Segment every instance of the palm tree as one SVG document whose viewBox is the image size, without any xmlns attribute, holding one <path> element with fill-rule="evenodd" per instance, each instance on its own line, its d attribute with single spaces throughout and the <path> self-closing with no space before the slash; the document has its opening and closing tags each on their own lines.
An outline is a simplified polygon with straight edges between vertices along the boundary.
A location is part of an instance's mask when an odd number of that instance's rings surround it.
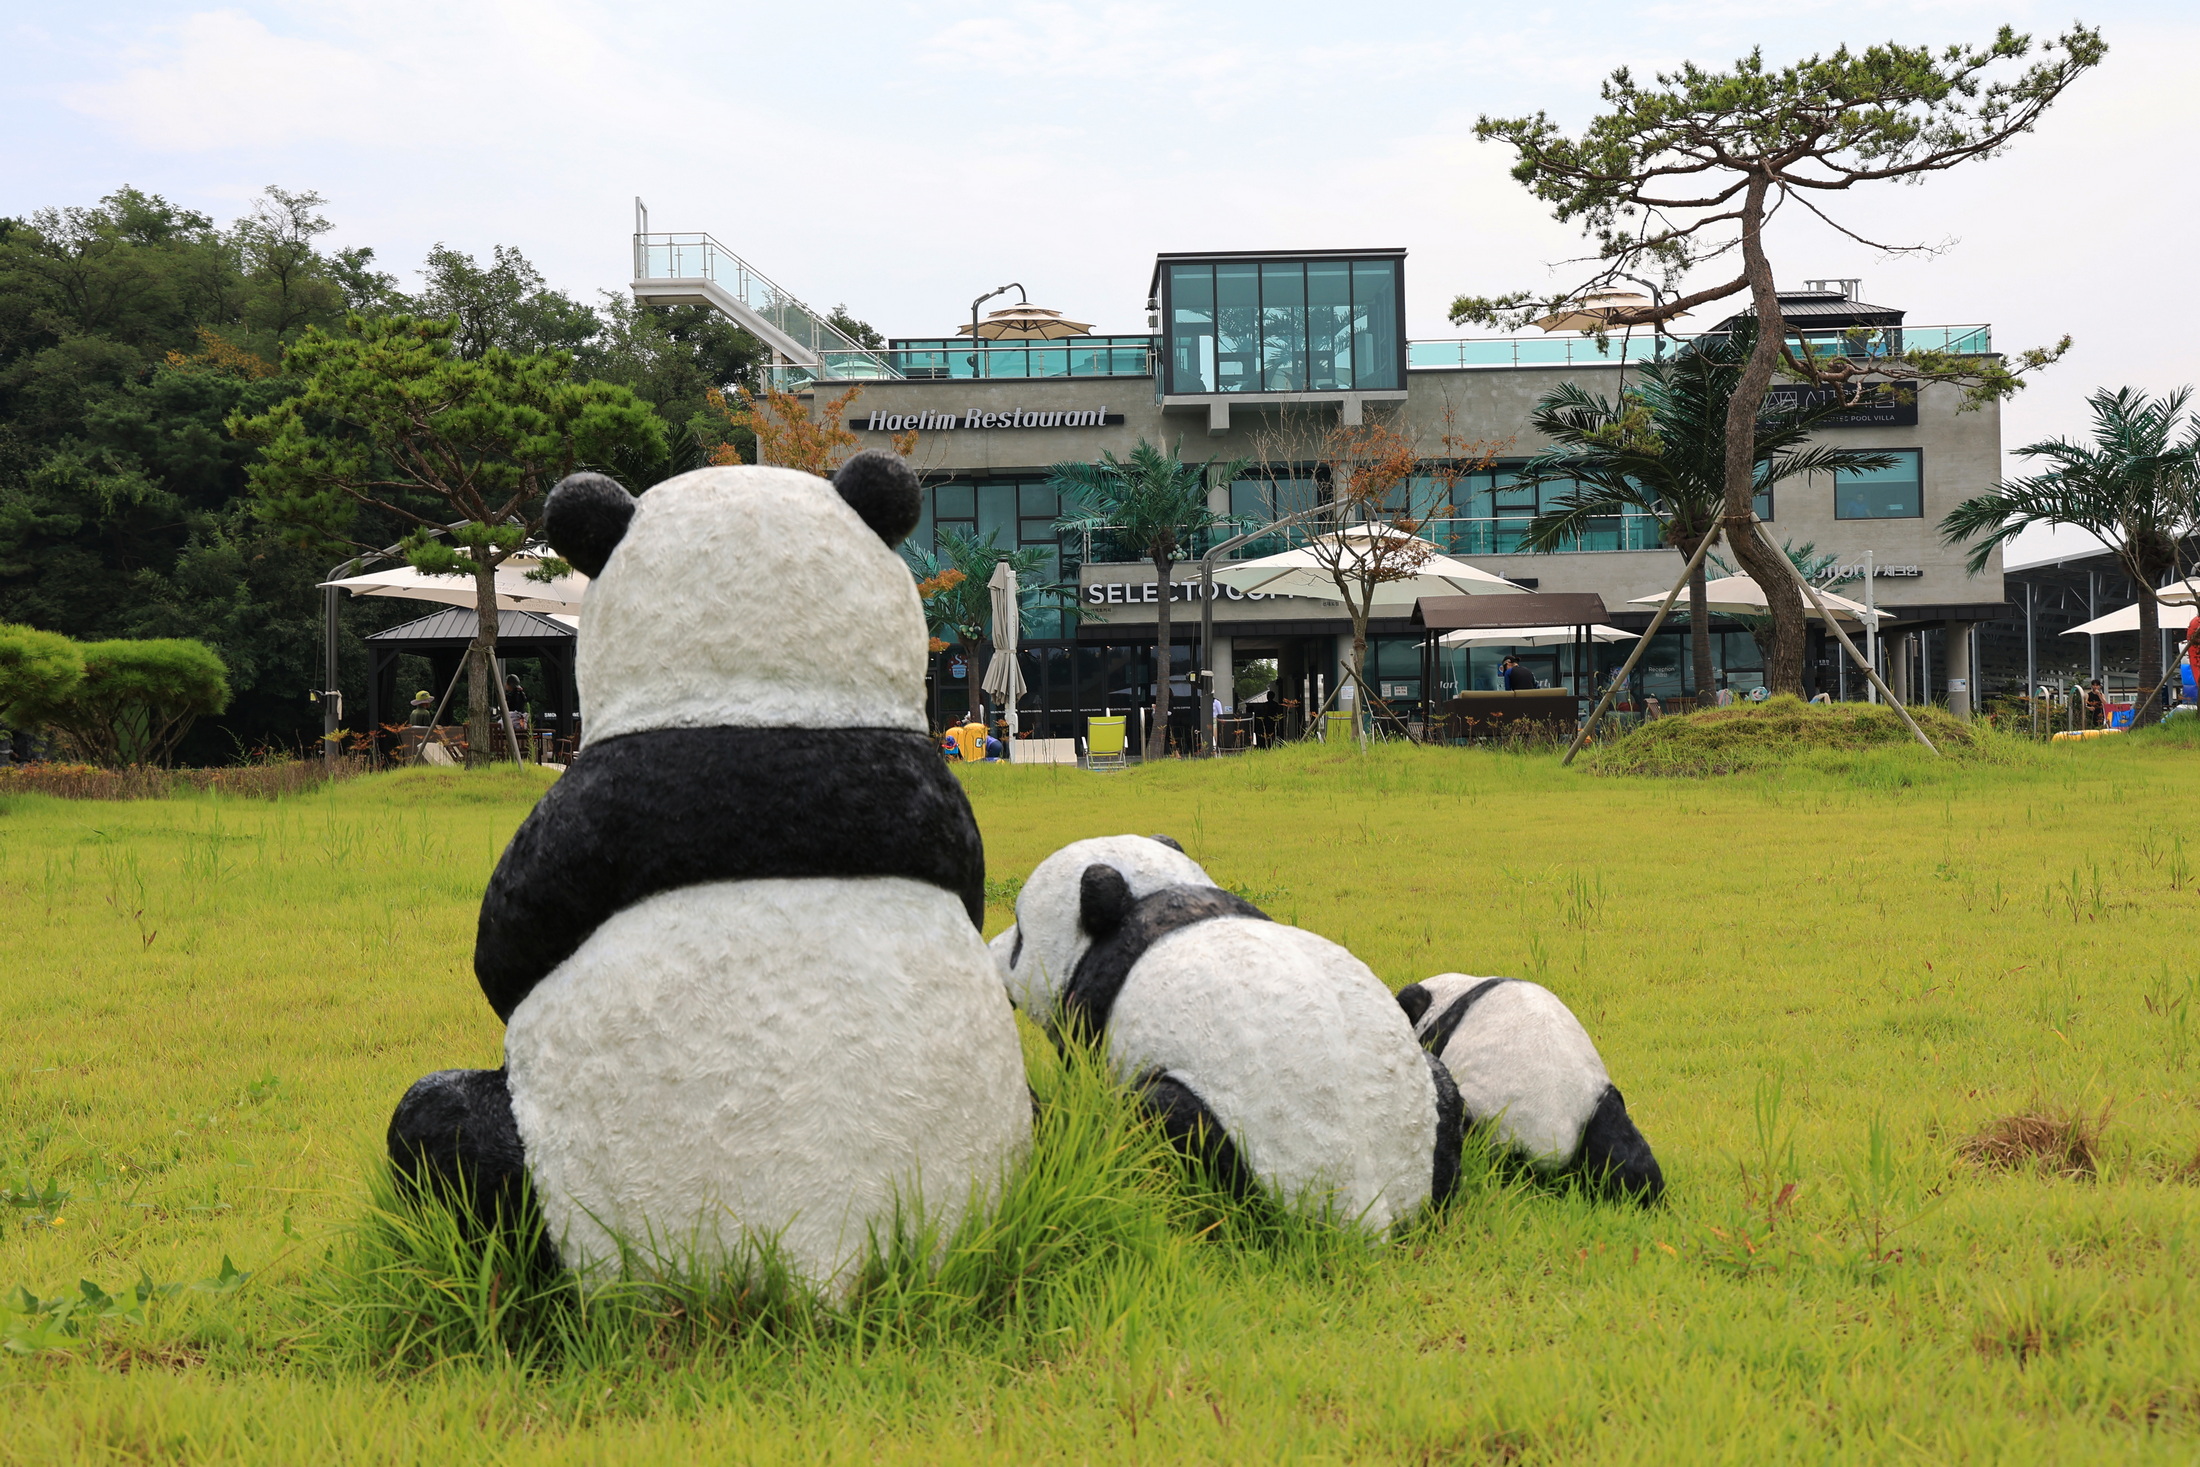
<svg viewBox="0 0 2200 1467">
<path fill-rule="evenodd" d="M 1663 542 L 1691 559 L 1704 537 L 1716 535 L 1724 501 L 1726 412 L 1754 344 L 1755 324 L 1745 323 L 1723 336 L 1708 338 L 1671 359 L 1645 364 L 1638 382 L 1612 402 L 1571 382 L 1543 397 L 1531 414 L 1531 426 L 1555 445 L 1526 464 L 1520 479 L 1535 483 L 1572 481 L 1579 486 L 1536 517 L 1523 534 L 1523 547 L 1538 554 L 1560 551 L 1590 528 L 1593 520 L 1632 512 L 1656 518 Z M 1759 415 L 1756 444 L 1756 494 L 1763 495 L 1785 480 L 1820 472 L 1884 468 L 1895 462 L 1891 454 L 1808 445 L 1805 441 L 1823 420 L 1843 410 L 1837 399 L 1801 411 Z M 1713 684 L 1705 571 L 1700 561 L 1690 579 L 1688 613 L 1695 692 L 1704 697 Z M 1766 587 L 1768 598 L 1783 588 Z"/>
<path fill-rule="evenodd" d="M 1967 569 L 1979 574 L 1993 553 L 2027 526 L 2061 524 L 2082 527 L 2110 547 L 2137 591 L 2140 616 L 2139 681 L 2145 691 L 2134 724 L 2151 722 L 2153 699 L 2162 678 L 2156 585 L 2177 568 L 2181 539 L 2195 528 L 2196 492 L 2200 478 L 2200 420 L 2184 416 L 2193 389 L 2185 386 L 2156 399 L 2130 388 L 2097 391 L 2087 400 L 2095 418 L 2090 445 L 2057 438 L 2021 446 L 2013 452 L 2049 465 L 2044 473 L 2009 480 L 1958 505 L 1940 524 L 1947 544 L 1974 542 Z"/>
<path fill-rule="evenodd" d="M 1101 532 L 1154 564 L 1158 579 L 1155 702 L 1144 757 L 1154 759 L 1165 753 L 1171 670 L 1171 568 L 1176 561 L 1197 553 L 1199 538 L 1239 522 L 1213 511 L 1208 504 L 1209 483 L 1233 481 L 1248 465 L 1241 459 L 1222 466 L 1185 464 L 1174 449 L 1162 449 L 1141 438 L 1125 461 L 1106 451 L 1099 462 L 1065 461 L 1054 466 L 1050 484 L 1069 503 L 1056 528 L 1076 532 Z"/>
<path fill-rule="evenodd" d="M 1058 588 L 1040 581 L 1049 561 L 1044 547 L 1005 551 L 996 546 L 997 530 L 981 538 L 942 527 L 937 533 L 937 552 L 906 545 L 903 551 L 919 583 L 925 617 L 940 651 L 949 640 L 965 647 L 970 716 L 976 720 L 982 707 L 981 680 L 984 656 L 993 638 L 989 582 L 997 565 L 1005 561 L 1018 576 L 1020 613 L 1025 616 L 1058 597 Z"/>
</svg>

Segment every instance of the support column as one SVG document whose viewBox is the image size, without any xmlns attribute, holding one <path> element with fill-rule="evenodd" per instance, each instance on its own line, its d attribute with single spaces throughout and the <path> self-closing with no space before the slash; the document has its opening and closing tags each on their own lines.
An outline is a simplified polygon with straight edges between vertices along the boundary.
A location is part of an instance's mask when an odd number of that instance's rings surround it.
<svg viewBox="0 0 2200 1467">
<path fill-rule="evenodd" d="M 1910 684 L 1911 655 L 1914 633 L 1902 632 L 1885 639 L 1887 654 L 1886 680 L 1889 689 L 1896 699 L 1907 706 L 1912 700 Z"/>
<path fill-rule="evenodd" d="M 1973 681 L 1971 623 L 1951 620 L 1944 624 L 1947 687 L 1949 712 L 1959 719 L 1970 719 L 1977 705 L 1972 685 Z"/>
</svg>

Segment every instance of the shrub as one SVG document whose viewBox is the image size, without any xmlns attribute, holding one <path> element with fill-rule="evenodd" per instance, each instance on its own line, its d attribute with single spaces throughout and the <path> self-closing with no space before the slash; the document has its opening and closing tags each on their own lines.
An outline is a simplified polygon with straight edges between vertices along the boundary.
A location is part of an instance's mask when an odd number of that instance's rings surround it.
<svg viewBox="0 0 2200 1467">
<path fill-rule="evenodd" d="M 81 648 L 67 637 L 21 625 L 0 624 L 0 727 L 31 727 L 44 721 L 42 714 L 66 700 L 81 685 L 85 669 Z"/>
<path fill-rule="evenodd" d="M 1781 762 L 1814 751 L 1859 751 L 1914 744 L 1914 737 L 1898 715 L 1888 706 L 1866 703 L 1808 704 L 1791 695 L 1777 695 L 1760 704 L 1718 708 L 1651 721 L 1591 754 L 1583 763 L 1597 773 L 1676 776 L 1704 776 L 1729 773 Z M 1938 750 L 1958 757 L 1978 751 L 1983 730 L 1931 706 L 1909 710 Z"/>
<path fill-rule="evenodd" d="M 224 711 L 230 698 L 225 664 L 207 645 L 192 639 L 112 640 L 81 646 L 83 677 L 67 694 L 31 710 L 34 717 L 59 729 L 79 757 L 110 768 L 165 762 L 199 716 Z"/>
</svg>

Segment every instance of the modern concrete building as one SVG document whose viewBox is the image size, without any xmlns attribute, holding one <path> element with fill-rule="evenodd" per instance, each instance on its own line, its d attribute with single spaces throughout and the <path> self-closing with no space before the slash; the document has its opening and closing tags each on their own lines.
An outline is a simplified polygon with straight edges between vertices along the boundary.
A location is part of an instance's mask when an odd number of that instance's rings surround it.
<svg viewBox="0 0 2200 1467">
<path fill-rule="evenodd" d="M 1569 486 L 1519 484 L 1516 467 L 1546 445 L 1528 427 L 1536 401 L 1565 381 L 1612 398 L 1646 359 L 1686 344 L 1559 335 L 1517 339 L 1413 339 L 1406 328 L 1403 248 L 1167 254 L 1156 260 L 1147 308 L 1151 334 L 1038 341 L 902 338 L 874 351 L 848 341 L 705 236 L 637 235 L 635 294 L 644 299 L 710 302 L 759 330 L 780 355 L 779 377 L 822 404 L 858 386 L 846 420 L 868 445 L 914 430 L 928 505 L 912 543 L 929 550 L 948 528 L 1039 552 L 1076 607 L 1034 613 L 1025 636 L 1028 722 L 1057 737 L 1081 732 L 1084 715 L 1150 705 L 1156 667 L 1155 571 L 1106 539 L 1059 532 L 1051 465 L 1127 452 L 1142 439 L 1179 448 L 1185 459 L 1252 465 L 1210 491 L 1213 508 L 1263 523 L 1320 495 L 1320 440 L 1339 425 L 1385 422 L 1406 436 L 1425 463 L 1396 508 L 1432 519 L 1423 532 L 1449 553 L 1536 590 L 1598 592 L 1621 627 L 1643 629 L 1651 611 L 1627 603 L 1668 589 L 1682 565 L 1649 516 L 1612 516 L 1564 552 L 1534 555 L 1518 550 L 1521 529 Z M 1890 683 L 1912 696 L 1966 694 L 1975 627 L 2008 614 L 1998 559 L 1975 577 L 1935 528 L 1955 503 L 1992 485 L 2000 471 L 1998 410 L 1961 411 L 1956 388 L 1929 386 L 1910 403 L 1869 403 L 1823 428 L 1827 441 L 1892 451 L 1896 465 L 1874 473 L 1791 483 L 1758 507 L 1778 540 L 1834 557 L 1846 574 L 1835 588 L 1894 613 L 1880 630 Z M 1347 621 L 1336 602 L 1225 594 L 1213 606 L 1216 669 L 1274 664 L 1280 700 L 1315 702 L 1334 683 Z M 1907 326 L 1903 310 L 1859 302 L 1854 281 L 1826 281 L 1782 297 L 1794 331 L 1828 341 L 1864 327 L 1883 341 L 1990 354 L 1987 326 Z M 1423 659 L 1419 630 L 1395 619 L 1376 623 L 1371 679 L 1397 705 L 1489 684 L 1504 648 Z M 1763 659 L 1747 626 L 1722 619 L 1713 626 L 1719 672 L 1738 691 L 1758 683 Z M 1641 691 L 1693 696 L 1681 630 L 1672 627 L 1643 659 Z M 1187 725 L 1200 609 L 1178 585 L 1169 658 Z M 976 668 L 951 651 L 935 678 L 940 711 L 962 708 Z M 1829 692 L 1863 695 L 1814 632 L 1809 675 Z M 1572 673 L 1556 650 L 1520 652 L 1546 684 Z M 1463 444 L 1496 453 L 1487 467 L 1456 475 Z M 1628 653 L 1625 642 L 1597 650 L 1599 668 L 1614 668 Z M 1283 547 L 1281 538 L 1239 552 L 1247 559 Z M 1217 677 L 1218 696 L 1233 703 L 1231 678 Z"/>
</svg>

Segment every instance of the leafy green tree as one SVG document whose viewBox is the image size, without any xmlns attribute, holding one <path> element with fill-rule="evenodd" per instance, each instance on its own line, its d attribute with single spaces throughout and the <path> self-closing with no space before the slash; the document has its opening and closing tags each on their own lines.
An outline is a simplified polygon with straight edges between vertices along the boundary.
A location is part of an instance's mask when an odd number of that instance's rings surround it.
<svg viewBox="0 0 2200 1467">
<path fill-rule="evenodd" d="M 1142 438 L 1125 460 L 1106 450 L 1098 462 L 1065 461 L 1054 465 L 1049 484 L 1069 503 L 1056 528 L 1076 532 L 1098 532 L 1155 565 L 1159 587 L 1157 607 L 1155 701 L 1144 757 L 1158 759 L 1166 752 L 1167 722 L 1171 699 L 1171 572 L 1176 561 L 1198 554 L 1201 539 L 1239 522 L 1209 508 L 1209 483 L 1229 483 L 1245 471 L 1248 461 L 1238 460 L 1222 466 L 1185 464 L 1174 449 L 1163 449 Z"/>
<path fill-rule="evenodd" d="M 2095 420 L 2090 444 L 2055 437 L 2015 448 L 2015 454 L 2046 465 L 2042 472 L 2009 480 L 1958 505 L 1939 526 L 1948 544 L 1972 543 L 1969 570 L 1980 573 L 1993 552 L 2030 525 L 2073 525 L 2087 530 L 2111 549 L 2136 590 L 2139 612 L 2139 681 L 2145 693 L 2134 722 L 2152 721 L 2155 694 L 2163 679 L 2157 586 L 2178 568 L 2180 544 L 2200 526 L 2200 417 L 2186 416 L 2193 390 L 2187 386 L 2153 399 L 2131 388 L 2097 391 L 2087 399 Z"/>
<path fill-rule="evenodd" d="M 976 718 L 982 705 L 981 679 L 995 639 L 989 582 L 997 566 L 1005 561 L 1017 573 L 1019 588 L 1020 635 L 1032 612 L 1060 603 L 1060 589 L 1043 580 L 1050 561 L 1046 549 L 1034 547 L 1010 551 L 997 547 L 998 530 L 981 537 L 943 528 L 938 531 L 936 552 L 905 545 L 904 553 L 918 581 L 927 623 L 935 640 L 962 645 L 968 665 L 969 713 Z"/>
<path fill-rule="evenodd" d="M 249 475 L 263 515 L 308 543 L 368 545 L 350 536 L 362 507 L 413 528 L 404 545 L 410 563 L 423 572 L 473 576 L 478 633 L 468 652 L 470 759 L 492 759 L 491 693 L 497 626 L 495 570 L 540 531 L 544 500 L 556 481 L 581 467 L 604 464 L 620 453 L 662 454 L 663 423 L 627 389 L 610 383 L 574 381 L 566 353 L 514 353 L 492 345 L 470 360 L 453 351 L 454 324 L 400 317 L 350 319 L 341 337 L 310 330 L 285 360 L 300 390 L 262 415 L 232 418 L 230 428 L 262 450 Z"/>
<path fill-rule="evenodd" d="M 0 754 L 7 753 L 10 729 L 34 729 L 50 710 L 63 704 L 85 677 L 82 649 L 68 637 L 26 626 L 0 623 Z"/>
<path fill-rule="evenodd" d="M 227 671 L 218 656 L 202 642 L 190 639 L 104 641 L 77 647 L 83 674 L 74 683 L 25 700 L 19 707 L 28 721 L 57 728 L 74 754 L 110 768 L 167 761 L 196 718 L 225 709 L 229 698 Z"/>
<path fill-rule="evenodd" d="M 1623 67 L 1603 84 L 1605 111 L 1572 137 L 1544 115 L 1478 121 L 1477 137 L 1507 143 L 1517 156 L 1512 176 L 1598 243 L 1589 278 L 1553 299 L 1525 293 L 1456 299 L 1452 319 L 1512 328 L 1637 275 L 1658 275 L 1672 291 L 1650 305 L 1602 311 L 1605 327 L 1658 326 L 1685 312 L 1745 294 L 1761 331 L 1729 402 L 1722 526 L 1728 545 L 1766 592 L 1776 631 L 1767 677 L 1775 691 L 1801 692 L 1803 600 L 1750 522 L 1754 474 L 1750 429 L 1776 371 L 1855 396 L 1869 383 L 1958 385 L 1971 406 L 2010 395 L 2025 373 L 2053 362 L 2069 344 L 2025 352 L 2013 368 L 1996 358 L 1921 351 L 1890 357 L 1854 347 L 1819 355 L 1790 341 L 1763 236 L 1773 211 L 1790 202 L 1873 249 L 1917 249 L 1867 240 L 1826 213 L 1836 197 L 1865 185 L 1923 177 L 1999 153 L 2032 127 L 2069 85 L 2102 60 L 2107 49 L 2098 32 L 2076 24 L 2013 78 L 1999 75 L 2032 53 L 2032 39 L 2003 26 L 1989 45 L 1933 49 L 1888 43 L 1768 69 L 1756 50 L 1722 73 L 1687 63 L 1644 87 Z M 1678 288 L 1695 268 L 1738 253 L 1739 273 L 1698 289 Z"/>
<path fill-rule="evenodd" d="M 1530 460 L 1521 473 L 1527 483 L 1572 482 L 1578 486 L 1532 520 L 1523 537 L 1523 548 L 1541 553 L 1563 550 L 1605 517 L 1634 513 L 1656 519 L 1663 541 L 1691 560 L 1705 536 L 1716 536 L 1725 499 L 1727 410 L 1757 341 L 1754 323 L 1746 323 L 1730 334 L 1707 336 L 1675 356 L 1642 366 L 1636 382 L 1612 401 L 1569 382 L 1548 393 L 1531 412 L 1531 426 L 1555 446 Z M 1809 444 L 1810 433 L 1842 407 L 1831 398 L 1799 413 L 1760 414 L 1754 419 L 1753 496 L 1768 494 L 1781 482 L 1826 471 L 1879 469 L 1893 463 L 1892 455 Z M 1704 566 L 1700 560 L 1690 578 L 1688 611 L 1694 686 L 1699 697 L 1714 687 Z"/>
<path fill-rule="evenodd" d="M 495 245 L 490 265 L 484 267 L 472 257 L 440 243 L 430 251 L 423 272 L 425 287 L 411 302 L 413 313 L 425 318 L 449 318 L 454 324 L 450 340 L 452 354 L 464 360 L 480 359 L 493 349 L 519 353 L 554 351 L 578 352 L 597 335 L 602 325 L 589 307 L 549 288 L 544 277 L 516 247 Z"/>
</svg>

